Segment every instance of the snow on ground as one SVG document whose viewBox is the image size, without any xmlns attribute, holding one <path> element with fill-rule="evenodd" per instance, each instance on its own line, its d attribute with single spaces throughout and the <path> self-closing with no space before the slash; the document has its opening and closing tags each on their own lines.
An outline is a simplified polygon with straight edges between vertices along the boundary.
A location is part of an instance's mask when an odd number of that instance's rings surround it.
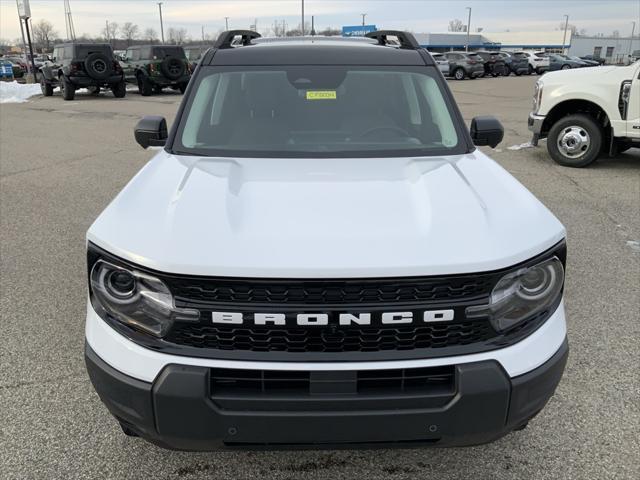
<svg viewBox="0 0 640 480">
<path fill-rule="evenodd" d="M 39 94 L 41 94 L 41 89 L 39 84 L 20 84 L 14 81 L 15 82 L 0 82 L 0 103 L 22 103 L 27 101 L 29 97 Z"/>
<path fill-rule="evenodd" d="M 533 148 L 533 146 L 530 141 L 529 142 L 518 145 L 515 145 L 508 147 L 508 150 L 516 151 L 528 148 Z"/>
</svg>

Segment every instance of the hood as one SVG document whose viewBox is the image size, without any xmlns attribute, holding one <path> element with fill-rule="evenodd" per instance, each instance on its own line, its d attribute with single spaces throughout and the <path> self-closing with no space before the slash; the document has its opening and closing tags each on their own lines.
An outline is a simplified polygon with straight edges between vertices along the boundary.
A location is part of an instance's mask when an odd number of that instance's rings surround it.
<svg viewBox="0 0 640 480">
<path fill-rule="evenodd" d="M 115 255 L 155 270 L 182 274 L 243 277 L 318 278 L 372 277 L 450 274 L 492 270 L 514 265 L 544 251 L 565 237 L 564 229 L 558 220 L 529 192 L 508 173 L 481 152 L 451 157 L 356 159 L 239 159 L 175 156 L 162 151 L 139 172 L 90 227 L 87 239 Z"/>
<path fill-rule="evenodd" d="M 568 82 L 574 84 L 578 82 L 582 83 L 586 81 L 585 78 L 603 77 L 607 78 L 611 72 L 623 72 L 626 67 L 608 65 L 589 68 L 572 69 L 562 70 L 558 70 L 546 73 L 541 80 L 545 85 L 553 83 L 554 84 L 562 84 Z"/>
</svg>

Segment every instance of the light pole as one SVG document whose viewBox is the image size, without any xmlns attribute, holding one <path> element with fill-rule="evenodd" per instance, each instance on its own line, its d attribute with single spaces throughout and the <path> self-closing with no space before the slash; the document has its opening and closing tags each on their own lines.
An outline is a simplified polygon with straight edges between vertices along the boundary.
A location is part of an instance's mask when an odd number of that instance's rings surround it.
<svg viewBox="0 0 640 480">
<path fill-rule="evenodd" d="M 162 2 L 158 2 L 159 12 L 160 23 L 161 31 L 161 39 L 163 45 L 165 43 L 164 34 L 163 24 L 162 9 Z"/>
<path fill-rule="evenodd" d="M 629 48 L 628 55 L 630 56 L 632 52 L 632 47 L 634 36 L 636 23 L 634 20 L 632 23 L 632 29 L 631 36 L 629 44 Z M 629 59 L 630 62 L 630 58 Z"/>
<path fill-rule="evenodd" d="M 228 31 L 229 29 L 228 23 L 229 17 L 224 17 L 225 19 L 225 30 Z"/>
<path fill-rule="evenodd" d="M 562 48 L 563 50 L 563 54 L 566 54 L 566 49 L 565 44 L 568 26 L 569 15 L 567 15 L 565 14 L 564 16 L 566 20 L 565 21 L 565 26 L 564 31 Z"/>
<path fill-rule="evenodd" d="M 304 2 L 304 0 L 301 0 L 301 35 L 304 36 L 305 34 L 305 24 L 304 26 L 305 21 Z"/>
<path fill-rule="evenodd" d="M 470 7 L 466 7 L 466 8 L 468 11 L 468 16 L 467 33 L 466 48 L 466 52 L 470 51 L 469 50 L 470 36 L 470 28 L 471 16 L 472 8 Z"/>
<path fill-rule="evenodd" d="M 361 14 L 362 18 L 362 25 L 364 28 L 365 24 L 365 17 L 368 15 L 365 13 L 363 13 Z"/>
</svg>

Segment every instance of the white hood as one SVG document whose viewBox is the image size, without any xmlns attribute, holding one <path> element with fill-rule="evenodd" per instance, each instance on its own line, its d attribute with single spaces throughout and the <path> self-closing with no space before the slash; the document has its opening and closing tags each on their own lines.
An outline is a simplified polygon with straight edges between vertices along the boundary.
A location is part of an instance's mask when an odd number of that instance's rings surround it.
<svg viewBox="0 0 640 480">
<path fill-rule="evenodd" d="M 563 226 L 538 200 L 500 166 L 480 152 L 452 157 L 356 159 L 238 159 L 174 156 L 162 151 L 134 177 L 89 229 L 88 240 L 118 256 L 159 271 L 210 276 L 329 278 L 450 274 L 492 270 L 507 267 L 530 258 L 559 242 L 566 235 Z"/>
</svg>

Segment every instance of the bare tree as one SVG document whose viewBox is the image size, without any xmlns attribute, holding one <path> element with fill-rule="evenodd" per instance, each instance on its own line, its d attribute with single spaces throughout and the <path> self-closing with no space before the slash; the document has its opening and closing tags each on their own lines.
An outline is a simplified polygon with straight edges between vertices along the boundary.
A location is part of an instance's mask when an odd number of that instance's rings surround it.
<svg viewBox="0 0 640 480">
<path fill-rule="evenodd" d="M 576 35 L 578 31 L 578 29 L 575 25 L 571 24 L 568 24 L 567 27 L 567 31 L 569 31 L 573 34 L 571 35 Z M 560 30 L 564 31 L 565 27 L 565 22 L 561 22 L 560 25 Z"/>
<path fill-rule="evenodd" d="M 50 51 L 50 46 L 54 39 L 58 34 L 55 30 L 52 23 L 44 19 L 33 25 L 33 34 L 35 41 L 36 45 L 42 50 Z"/>
<path fill-rule="evenodd" d="M 168 29 L 167 35 L 169 43 L 180 45 L 186 42 L 188 37 L 187 29 L 183 28 L 172 28 L 174 27 Z"/>
<path fill-rule="evenodd" d="M 107 21 L 104 28 L 102 29 L 102 33 L 104 37 L 108 43 L 112 43 L 116 39 L 117 33 L 119 29 L 119 26 L 117 22 L 111 22 Z"/>
<path fill-rule="evenodd" d="M 455 18 L 457 19 L 450 20 L 449 23 L 448 27 L 448 31 L 453 32 L 466 32 L 467 28 L 465 24 L 459 19 Z"/>
<path fill-rule="evenodd" d="M 614 30 L 612 33 L 612 37 L 615 38 L 619 38 L 620 36 L 620 32 L 618 30 Z"/>
<path fill-rule="evenodd" d="M 125 22 L 121 28 L 121 32 L 123 36 L 126 41 L 128 47 L 132 41 L 138 37 L 139 29 L 138 25 L 131 22 Z"/>
<path fill-rule="evenodd" d="M 144 39 L 150 42 L 154 42 L 158 37 L 156 30 L 152 28 L 146 28 L 143 35 Z"/>
</svg>

